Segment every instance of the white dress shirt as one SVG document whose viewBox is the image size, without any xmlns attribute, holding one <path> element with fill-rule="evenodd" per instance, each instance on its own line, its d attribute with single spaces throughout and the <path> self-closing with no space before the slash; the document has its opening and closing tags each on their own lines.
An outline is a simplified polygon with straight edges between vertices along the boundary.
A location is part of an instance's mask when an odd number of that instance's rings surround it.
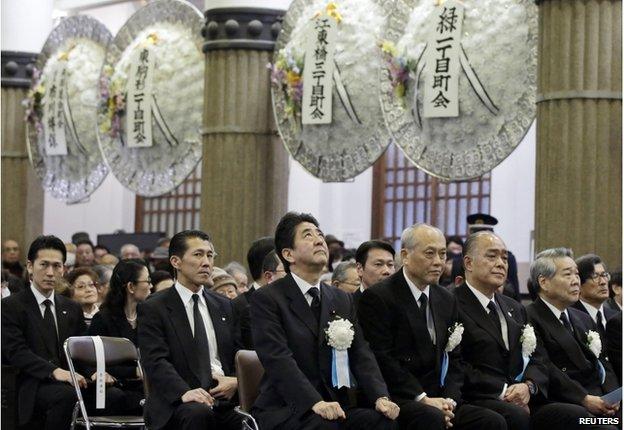
<svg viewBox="0 0 624 430">
<path fill-rule="evenodd" d="M 502 336 L 506 349 L 509 350 L 508 330 L 506 320 L 499 305 L 496 302 L 493 295 L 492 299 L 489 298 L 481 292 L 473 287 L 466 281 L 466 284 L 470 290 L 476 297 L 488 315 L 490 314 L 490 309 L 487 307 L 490 302 L 493 302 L 496 308 L 500 323 L 501 324 Z"/>
<path fill-rule="evenodd" d="M 39 306 L 42 318 L 44 317 L 46 307 L 44 303 L 45 300 L 50 300 L 51 302 L 50 308 L 54 317 L 57 334 L 58 336 L 58 319 L 56 313 L 54 295 L 55 293 L 53 289 L 49 297 L 44 296 L 34 285 L 34 282 L 30 286 L 32 292 Z"/>
<path fill-rule="evenodd" d="M 562 312 L 556 307 L 550 303 L 545 299 L 542 297 L 540 297 L 542 300 L 555 316 L 560 323 L 562 325 L 563 325 L 563 321 L 561 321 L 561 313 L 565 314 L 571 325 L 571 322 L 569 316 L 569 314 L 566 309 Z"/>
<path fill-rule="evenodd" d="M 585 308 L 591 317 L 594 322 L 594 323 L 598 324 L 597 321 L 597 315 L 598 311 L 600 311 L 602 316 L 602 328 L 606 330 L 606 320 L 604 310 L 604 306 L 601 304 L 600 308 L 596 308 L 588 303 L 582 300 L 580 300 L 581 303 Z"/>
<path fill-rule="evenodd" d="M 203 320 L 208 340 L 212 374 L 223 376 L 224 374 L 221 363 L 219 359 L 216 335 L 203 292 L 203 285 L 198 291 L 199 298 L 198 302 L 199 310 Z M 184 305 L 191 330 L 194 336 L 194 322 L 193 309 L 194 307 L 193 292 L 176 281 L 175 287 Z"/>
<path fill-rule="evenodd" d="M 310 307 L 313 299 L 313 296 L 308 293 L 309 289 L 314 287 L 318 288 L 319 292 L 319 301 L 321 297 L 320 281 L 313 285 L 304 280 L 295 274 L 296 273 L 290 272 L 297 285 L 301 291 Z"/>
<path fill-rule="evenodd" d="M 418 301 L 423 293 L 427 298 L 427 303 L 430 304 L 430 288 L 428 284 L 422 291 L 410 280 L 405 271 L 405 268 L 403 268 L 403 274 L 409 288 L 417 304 L 420 308 L 421 303 Z M 432 316 L 431 310 L 431 306 L 429 304 L 426 311 L 427 327 L 432 341 L 435 346 L 436 340 L 435 327 Z"/>
</svg>

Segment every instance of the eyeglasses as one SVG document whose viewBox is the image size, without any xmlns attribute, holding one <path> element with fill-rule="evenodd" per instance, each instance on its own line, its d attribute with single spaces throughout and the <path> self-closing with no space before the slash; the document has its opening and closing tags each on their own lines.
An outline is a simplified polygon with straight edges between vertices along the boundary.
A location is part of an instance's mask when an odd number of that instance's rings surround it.
<svg viewBox="0 0 624 430">
<path fill-rule="evenodd" d="M 589 278 L 596 282 L 600 279 L 598 278 L 603 278 L 607 281 L 609 281 L 611 278 L 610 274 L 608 272 L 605 272 L 601 273 L 593 273 L 593 274 L 589 276 Z"/>
</svg>

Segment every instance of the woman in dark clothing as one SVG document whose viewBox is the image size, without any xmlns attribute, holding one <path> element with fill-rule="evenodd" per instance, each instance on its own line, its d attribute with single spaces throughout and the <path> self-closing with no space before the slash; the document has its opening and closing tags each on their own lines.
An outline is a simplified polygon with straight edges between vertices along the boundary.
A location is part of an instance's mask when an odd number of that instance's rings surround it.
<svg viewBox="0 0 624 430">
<path fill-rule="evenodd" d="M 151 281 L 149 271 L 144 262 L 139 259 L 126 259 L 119 262 L 114 269 L 110 281 L 110 288 L 107 294 L 99 312 L 94 316 L 88 331 L 89 335 L 96 336 L 122 337 L 128 339 L 138 346 L 136 324 L 137 304 L 145 300 L 150 295 Z M 116 384 L 123 388 L 128 396 L 128 402 L 132 409 L 138 408 L 138 403 L 143 397 L 141 377 L 136 366 L 132 365 L 120 365 L 111 367 L 106 371 L 116 379 Z"/>
</svg>

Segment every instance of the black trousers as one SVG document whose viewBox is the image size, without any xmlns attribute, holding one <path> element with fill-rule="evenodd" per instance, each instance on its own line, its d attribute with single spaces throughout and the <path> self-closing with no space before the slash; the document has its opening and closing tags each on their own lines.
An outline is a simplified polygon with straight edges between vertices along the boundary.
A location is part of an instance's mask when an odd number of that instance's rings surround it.
<svg viewBox="0 0 624 430">
<path fill-rule="evenodd" d="M 535 430 L 568 430 L 576 428 L 580 428 L 589 430 L 610 429 L 614 430 L 619 427 L 614 425 L 585 424 L 581 425 L 578 418 L 596 418 L 582 406 L 568 403 L 551 403 L 537 408 L 532 408 L 531 413 L 531 428 Z"/>
<path fill-rule="evenodd" d="M 180 404 L 176 409 L 172 417 L 164 429 L 171 430 L 241 430 L 241 416 L 236 413 L 231 406 L 220 408 L 211 408 L 203 403 L 191 402 Z"/>
<path fill-rule="evenodd" d="M 395 421 L 388 419 L 382 414 L 373 409 L 359 408 L 352 408 L 345 411 L 346 420 L 325 420 L 322 417 L 311 411 L 305 415 L 300 419 L 293 418 L 286 421 L 276 428 L 283 430 L 367 430 L 391 430 L 395 428 Z"/>
<path fill-rule="evenodd" d="M 529 430 L 530 426 L 530 414 L 520 407 L 516 405 L 500 400 L 485 399 L 472 401 L 469 404 L 489 409 L 498 413 L 504 418 L 507 424 L 507 430 Z"/>
<path fill-rule="evenodd" d="M 404 400 L 396 399 L 401 409 L 398 420 L 400 429 L 409 430 L 445 430 L 446 428 L 443 412 L 437 408 L 412 400 Z M 458 407 L 454 412 L 455 416 L 452 421 L 454 430 L 498 430 L 506 428 L 505 419 L 499 414 L 493 411 L 473 405 L 463 404 Z"/>
<path fill-rule="evenodd" d="M 53 381 L 40 382 L 39 388 L 35 394 L 34 417 L 42 416 L 44 421 L 44 430 L 65 430 L 70 428 L 72 413 L 77 400 L 74 387 L 65 382 Z M 95 409 L 95 388 L 94 384 L 90 384 L 87 389 L 82 391 L 88 415 L 126 415 L 129 411 L 129 404 L 126 394 L 118 388 L 112 387 L 106 387 L 106 409 Z"/>
</svg>

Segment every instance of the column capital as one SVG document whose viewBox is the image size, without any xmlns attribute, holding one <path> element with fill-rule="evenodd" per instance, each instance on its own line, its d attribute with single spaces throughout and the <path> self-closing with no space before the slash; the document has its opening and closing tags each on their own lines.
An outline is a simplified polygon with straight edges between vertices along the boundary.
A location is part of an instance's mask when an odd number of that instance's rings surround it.
<svg viewBox="0 0 624 430">
<path fill-rule="evenodd" d="M 242 7 L 224 8 L 211 9 L 205 12 L 205 24 L 201 31 L 205 41 L 203 47 L 205 53 L 216 50 L 233 49 L 272 51 L 281 29 L 282 19 L 285 11 L 276 9 Z"/>
<path fill-rule="evenodd" d="M 3 51 L 1 53 L 1 83 L 2 87 L 19 87 L 26 88 L 30 87 L 36 61 L 38 53 L 33 53 L 13 51 Z"/>
</svg>

